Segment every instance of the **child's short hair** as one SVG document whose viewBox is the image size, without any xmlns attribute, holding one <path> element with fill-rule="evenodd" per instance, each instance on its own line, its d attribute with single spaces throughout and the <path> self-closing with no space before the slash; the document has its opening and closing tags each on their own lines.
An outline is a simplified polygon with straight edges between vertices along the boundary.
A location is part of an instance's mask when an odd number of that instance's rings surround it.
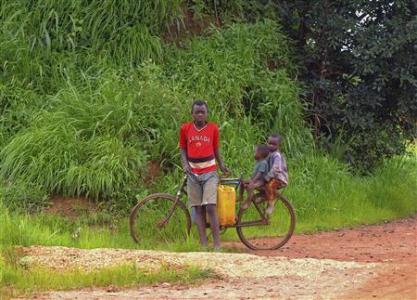
<svg viewBox="0 0 417 300">
<path fill-rule="evenodd" d="M 270 134 L 269 137 L 274 138 L 275 138 L 279 141 L 277 142 L 280 143 L 282 139 L 282 137 L 277 133 L 272 133 L 274 134 Z"/>
<path fill-rule="evenodd" d="M 207 113 L 209 109 L 208 106 L 207 102 L 203 100 L 197 99 L 196 101 L 195 99 L 191 106 L 191 113 L 193 113 L 193 110 L 195 106 L 205 106 L 207 110 Z"/>
<path fill-rule="evenodd" d="M 269 150 L 268 146 L 265 144 L 259 144 L 257 145 L 256 146 L 256 151 L 259 152 L 262 158 L 266 158 L 269 154 L 270 151 Z"/>
</svg>

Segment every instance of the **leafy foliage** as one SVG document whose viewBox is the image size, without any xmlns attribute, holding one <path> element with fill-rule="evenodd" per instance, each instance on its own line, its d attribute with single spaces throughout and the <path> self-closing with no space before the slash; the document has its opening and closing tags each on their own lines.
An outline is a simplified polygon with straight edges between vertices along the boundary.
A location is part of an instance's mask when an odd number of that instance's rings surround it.
<svg viewBox="0 0 417 300">
<path fill-rule="evenodd" d="M 134 2 L 105 0 L 87 3 L 58 1 L 4 1 L 0 3 L 1 30 L 0 35 L 0 145 L 0 173 L 6 188 L 2 193 L 13 203 L 25 199 L 26 207 L 41 206 L 48 192 L 69 195 L 84 195 L 106 201 L 110 207 L 123 210 L 137 198 L 156 190 L 174 191 L 182 173 L 175 167 L 178 162 L 178 124 L 189 119 L 190 104 L 195 97 L 209 100 L 211 118 L 220 125 L 223 157 L 236 175 L 248 175 L 253 163 L 252 145 L 263 142 L 268 133 L 278 131 L 284 135 L 284 150 L 288 157 L 294 188 L 288 190 L 302 219 L 311 221 L 316 211 L 321 215 L 334 213 L 328 207 L 337 208 L 336 216 L 344 208 L 359 209 L 368 184 L 379 186 L 373 182 L 366 182 L 356 193 L 352 206 L 342 206 L 349 200 L 339 196 L 356 188 L 360 180 L 349 175 L 344 165 L 315 149 L 311 129 L 302 122 L 306 108 L 316 122 L 316 135 L 327 139 L 332 152 L 339 156 L 350 156 L 355 164 L 369 156 L 369 165 L 385 155 L 397 152 L 409 134 L 406 130 L 413 104 L 408 102 L 414 88 L 412 79 L 406 79 L 401 87 L 391 84 L 395 74 L 387 69 L 387 62 L 408 63 L 413 74 L 414 63 L 405 58 L 403 40 L 385 57 L 363 39 L 372 25 L 361 24 L 346 44 L 337 28 L 348 28 L 346 19 L 355 7 L 352 3 L 344 10 L 333 5 L 325 12 L 334 17 L 336 9 L 340 16 L 339 23 L 313 21 L 325 14 L 313 3 L 303 1 L 281 2 L 277 12 L 283 20 L 284 26 L 273 20 L 258 20 L 259 15 L 275 18 L 271 5 L 258 1 L 182 1 Z M 181 21 L 182 9 L 204 14 L 214 14 L 217 26 L 224 20 L 231 22 L 219 27 L 211 26 L 200 36 L 184 41 L 180 48 L 164 43 L 161 37 L 165 28 Z M 409 188 L 402 188 L 404 199 L 398 211 L 393 208 L 376 213 L 375 220 L 404 214 L 412 209 L 409 204 L 414 195 Z M 163 174 L 157 181 L 144 185 L 143 178 L 150 160 L 160 163 Z M 378 69 L 353 68 L 359 64 L 384 62 L 382 69 L 388 77 L 383 80 L 382 91 L 373 85 Z M 392 109 L 385 109 L 391 94 L 399 95 Z M 382 44 L 386 33 L 383 25 L 377 32 Z M 298 43 L 294 44 L 282 33 L 286 29 Z M 44 234 L 49 242 L 58 225 Z M 293 58 L 296 52 L 303 67 L 300 71 Z M 239 17 L 251 19 L 251 23 L 235 22 Z M 299 73 L 306 86 L 301 87 L 296 80 Z M 376 206 L 368 200 L 366 207 L 371 210 Z M 348 51 L 339 51 L 348 44 L 353 47 Z M 305 107 L 299 99 L 299 94 L 304 95 Z M 377 207 L 389 207 L 385 200 Z M 396 181 L 388 181 L 392 184 L 405 187 Z M 412 178 L 416 174 L 409 172 L 406 178 Z M 387 152 L 388 145 L 393 147 L 393 152 Z M 31 187 L 35 191 L 27 197 Z M 83 243 L 89 243 L 87 235 Z"/>
<path fill-rule="evenodd" d="M 385 157 L 389 157 L 405 151 L 405 144 L 417 136 L 416 120 L 417 112 L 417 63 L 415 58 L 417 39 L 417 7 L 415 2 L 407 0 L 399 1 L 324 1 L 281 1 L 274 4 L 270 1 L 249 1 L 252 6 L 259 9 L 246 12 L 249 19 L 266 15 L 271 16 L 271 7 L 275 8 L 276 18 L 280 18 L 286 31 L 295 42 L 298 58 L 302 66 L 300 77 L 305 86 L 304 99 L 308 107 L 308 116 L 315 131 L 316 138 L 321 140 L 324 147 L 334 152 L 332 148 L 337 147 L 342 150 L 341 155 L 355 166 L 365 170 L 370 170 Z"/>
</svg>

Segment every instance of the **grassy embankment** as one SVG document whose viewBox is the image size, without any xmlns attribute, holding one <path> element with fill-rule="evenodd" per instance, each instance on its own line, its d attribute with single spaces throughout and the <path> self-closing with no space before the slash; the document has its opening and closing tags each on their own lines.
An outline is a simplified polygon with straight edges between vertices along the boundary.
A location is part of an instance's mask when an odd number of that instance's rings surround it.
<svg viewBox="0 0 417 300">
<path fill-rule="evenodd" d="M 177 168 L 179 161 L 177 142 L 179 124 L 188 119 L 191 99 L 202 97 L 210 103 L 211 119 L 220 124 L 223 156 L 235 175 L 249 175 L 253 164 L 252 146 L 265 140 L 268 133 L 279 131 L 284 137 L 284 151 L 288 157 L 291 176 L 290 186 L 286 192 L 297 210 L 297 231 L 302 232 L 368 223 L 410 215 L 416 211 L 416 154 L 387 161 L 370 176 L 355 176 L 350 174 L 347 166 L 316 148 L 308 128 L 303 121 L 303 107 L 298 98 L 300 88 L 296 80 L 297 67 L 292 60 L 290 47 L 278 24 L 268 21 L 251 24 L 233 24 L 211 29 L 207 35 L 182 41 L 180 48 L 164 43 L 160 37 L 167 25 L 178 20 L 180 1 L 153 7 L 141 6 L 127 2 L 117 7 L 110 1 L 105 3 L 114 10 L 102 10 L 103 3 L 93 2 L 87 7 L 74 4 L 50 2 L 33 7 L 24 1 L 17 3 L 2 3 L 1 59 L 6 62 L 0 82 L 3 107 L 0 130 L 2 150 L 0 156 L 2 183 L 1 193 L 4 204 L 14 212 L 1 211 L 11 222 L 2 222 L 2 244 L 52 244 L 82 247 L 134 247 L 127 234 L 126 213 L 136 200 L 151 192 L 160 191 L 174 192 L 181 175 Z M 64 220 L 53 216 L 19 214 L 15 211 L 35 211 L 46 205 L 50 194 L 73 196 L 85 195 L 104 204 L 106 212 L 91 215 L 75 221 Z M 151 184 L 144 184 L 149 160 L 161 163 L 163 174 Z M 130 30 L 123 31 L 123 42 L 104 43 L 103 38 L 116 34 L 113 30 L 125 22 Z M 187 250 L 195 248 L 195 239 L 174 245 L 170 249 Z M 150 241 L 144 247 L 157 247 L 157 241 Z M 147 29 L 140 31 L 134 30 L 138 25 Z M 94 11 L 102 12 L 98 20 Z M 68 11 L 76 15 L 69 19 Z M 225 238 L 236 238 L 229 233 Z M 152 13 L 159 17 L 149 19 Z M 103 223 L 111 226 L 96 227 Z"/>
</svg>

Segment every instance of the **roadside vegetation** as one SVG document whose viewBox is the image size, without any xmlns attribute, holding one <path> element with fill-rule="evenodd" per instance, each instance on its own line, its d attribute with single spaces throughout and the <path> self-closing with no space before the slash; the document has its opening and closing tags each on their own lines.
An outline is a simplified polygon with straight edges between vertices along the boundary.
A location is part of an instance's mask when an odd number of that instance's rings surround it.
<svg viewBox="0 0 417 300">
<path fill-rule="evenodd" d="M 108 247 L 160 249 L 178 251 L 199 250 L 194 234 L 185 242 L 166 245 L 152 239 L 139 246 L 134 244 L 128 233 L 127 214 L 134 203 L 149 193 L 160 191 L 174 193 L 181 179 L 177 144 L 179 123 L 189 119 L 190 105 L 195 98 L 208 100 L 211 119 L 220 125 L 223 158 L 235 176 L 249 176 L 253 163 L 253 145 L 264 142 L 268 133 L 278 132 L 284 137 L 283 151 L 288 159 L 291 183 L 285 193 L 296 208 L 297 220 L 296 232 L 312 232 L 406 217 L 417 213 L 417 151 L 413 138 L 412 105 L 407 104 L 412 93 L 412 77 L 406 77 L 395 119 L 402 124 L 378 123 L 385 116 L 372 114 L 379 106 L 384 113 L 388 106 L 383 100 L 367 109 L 354 105 L 361 96 L 360 88 L 380 94 L 373 89 L 373 83 L 345 73 L 343 79 L 349 81 L 349 88 L 322 93 L 323 89 L 344 86 L 329 77 L 325 84 L 305 70 L 308 62 L 300 57 L 300 42 L 294 42 L 294 32 L 288 32 L 289 24 L 296 22 L 258 5 L 256 10 L 247 10 L 249 1 L 233 1 L 217 6 L 204 1 L 156 1 L 154 5 L 141 5 L 141 1 L 90 1 L 89 5 L 65 1 L 17 1 L 3 1 L 0 5 L 0 114 L 0 248 L 4 254 L 13 246 L 58 245 L 85 248 Z M 0 288 L 12 285 L 16 290 L 27 291 L 38 285 L 41 289 L 104 285 L 126 271 L 120 285 L 204 276 L 197 270 L 138 277 L 130 265 L 98 274 L 59 274 L 54 282 L 45 280 L 48 274 L 43 270 L 26 273 L 3 259 L 0 274 Z M 48 214 L 44 210 L 54 195 L 73 197 L 86 197 L 98 205 L 100 211 L 80 213 L 77 219 Z M 320 41 L 316 49 L 303 49 L 314 58 L 325 42 Z M 228 240 L 237 239 L 230 229 L 222 238 Z M 157 165 L 157 174 L 150 174 L 150 165 Z M 24 282 L 18 277 L 24 273 L 32 280 Z M 369 122 L 363 125 L 364 116 L 363 111 L 368 112 Z M 323 95 L 324 101 L 310 102 L 314 99 Z M 391 136 L 396 138 L 390 151 Z M 325 103 L 322 112 L 318 103 Z"/>
</svg>

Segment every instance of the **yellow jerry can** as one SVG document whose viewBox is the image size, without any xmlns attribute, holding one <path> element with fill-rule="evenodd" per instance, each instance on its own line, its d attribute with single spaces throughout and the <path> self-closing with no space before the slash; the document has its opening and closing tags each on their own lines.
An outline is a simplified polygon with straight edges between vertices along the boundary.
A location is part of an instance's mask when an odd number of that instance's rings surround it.
<svg viewBox="0 0 417 300">
<path fill-rule="evenodd" d="M 219 185 L 217 191 L 217 209 L 219 224 L 223 226 L 229 225 L 233 225 L 235 222 L 235 215 L 236 193 L 235 188 L 231 186 L 225 185 Z"/>
</svg>

